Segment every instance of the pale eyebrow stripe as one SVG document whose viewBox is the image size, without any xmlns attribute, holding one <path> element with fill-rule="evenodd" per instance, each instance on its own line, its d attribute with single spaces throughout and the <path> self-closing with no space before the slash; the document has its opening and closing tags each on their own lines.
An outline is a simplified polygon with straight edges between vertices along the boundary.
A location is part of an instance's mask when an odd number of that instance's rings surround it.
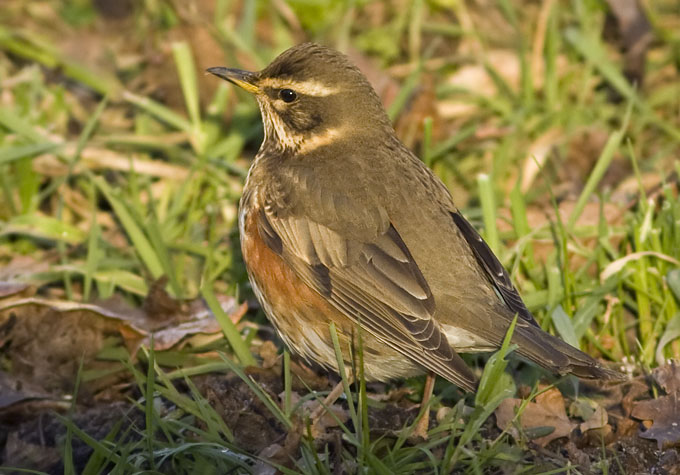
<svg viewBox="0 0 680 475">
<path fill-rule="evenodd" d="M 336 87 L 326 85 L 318 81 L 313 80 L 297 81 L 275 78 L 264 78 L 258 82 L 258 87 L 269 87 L 277 89 L 281 89 L 288 88 L 305 95 L 319 97 L 324 97 L 339 93 L 339 89 Z"/>
</svg>

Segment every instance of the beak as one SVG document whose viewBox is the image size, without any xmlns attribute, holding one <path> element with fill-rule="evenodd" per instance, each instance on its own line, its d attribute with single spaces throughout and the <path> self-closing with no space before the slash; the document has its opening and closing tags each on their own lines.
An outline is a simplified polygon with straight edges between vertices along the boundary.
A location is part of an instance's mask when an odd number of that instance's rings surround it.
<svg viewBox="0 0 680 475">
<path fill-rule="evenodd" d="M 206 70 L 208 72 L 218 77 L 228 81 L 238 86 L 251 93 L 256 94 L 261 90 L 255 85 L 256 77 L 255 73 L 238 69 L 219 67 L 213 67 Z"/>
</svg>

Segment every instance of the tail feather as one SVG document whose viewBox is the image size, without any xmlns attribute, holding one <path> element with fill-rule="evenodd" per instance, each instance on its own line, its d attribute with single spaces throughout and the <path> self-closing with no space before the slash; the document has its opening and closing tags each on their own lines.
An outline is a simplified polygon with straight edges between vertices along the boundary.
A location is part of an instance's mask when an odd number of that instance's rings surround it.
<svg viewBox="0 0 680 475">
<path fill-rule="evenodd" d="M 620 381 L 625 379 L 625 375 L 617 371 L 606 368 L 599 362 L 590 356 L 560 339 L 532 326 L 524 326 L 516 328 L 512 341 L 518 345 L 517 353 L 548 370 L 562 375 L 571 373 L 580 378 L 589 379 L 598 379 L 610 381 Z"/>
</svg>

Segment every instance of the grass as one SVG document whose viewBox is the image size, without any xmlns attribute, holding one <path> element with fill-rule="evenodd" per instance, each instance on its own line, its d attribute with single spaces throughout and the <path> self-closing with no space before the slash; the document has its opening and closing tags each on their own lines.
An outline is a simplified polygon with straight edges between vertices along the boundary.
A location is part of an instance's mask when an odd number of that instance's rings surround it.
<svg viewBox="0 0 680 475">
<path fill-rule="evenodd" d="M 257 457 L 246 455 L 234 443 L 234 436 L 226 423 L 188 378 L 179 374 L 169 375 L 155 361 L 154 351 L 145 354 L 147 369 L 145 374 L 132 364 L 128 365 L 140 392 L 140 398 L 134 402 L 134 409 L 144 414 L 143 423 L 138 425 L 133 418 L 120 420 L 103 441 L 94 439 L 76 425 L 69 416 L 59 417 L 68 429 L 63 460 L 70 461 L 71 437 L 78 437 L 94 450 L 82 474 L 138 472 L 142 470 L 146 473 L 204 473 L 248 473 L 258 461 Z M 371 472 L 388 474 L 407 473 L 431 468 L 440 473 L 447 473 L 454 468 L 479 469 L 480 459 L 493 464 L 500 448 L 506 449 L 501 436 L 485 444 L 479 434 L 479 430 L 503 399 L 514 393 L 514 382 L 505 372 L 510 345 L 511 327 L 501 349 L 490 359 L 485 368 L 471 414 L 466 416 L 466 425 L 460 422 L 464 408 L 462 399 L 432 433 L 432 439 L 416 447 L 407 445 L 413 426 L 406 427 L 395 439 L 379 438 L 372 441 L 368 429 L 368 399 L 364 383 L 357 394 L 352 391 L 346 375 L 342 378 L 350 414 L 349 425 L 338 420 L 347 448 L 345 463 L 353 462 Z M 234 372 L 267 407 L 273 416 L 288 430 L 292 430 L 296 422 L 260 386 L 226 355 L 221 355 L 223 365 L 210 367 L 210 371 L 227 370 Z M 312 473 L 325 474 L 333 472 L 332 459 L 315 449 L 314 440 L 311 436 L 302 438 L 301 456 L 293 468 L 277 465 L 283 473 Z M 189 389 L 189 394 L 180 394 L 172 380 L 182 378 Z M 335 342 L 339 365 L 343 366 L 343 359 L 336 336 Z M 440 460 L 431 452 L 445 447 L 445 454 Z M 71 462 L 65 465 L 65 474 L 76 473 Z M 126 424 L 128 430 L 120 430 Z M 475 449 L 474 444 L 483 444 Z"/>
<path fill-rule="evenodd" d="M 625 77 L 616 46 L 602 38 L 605 5 L 597 2 L 549 2 L 527 6 L 513 0 L 498 0 L 486 14 L 465 3 L 411 1 L 403 11 L 391 5 L 381 14 L 369 3 L 342 2 L 323 4 L 246 2 L 241 10 L 226 1 L 216 0 L 213 14 L 189 12 L 167 1 L 141 1 L 127 21 L 128 50 L 110 42 L 110 32 L 93 22 L 98 15 L 87 1 L 41 1 L 42 9 L 9 0 L 7 21 L 0 24 L 0 263 L 6 264 L 19 255 L 48 265 L 31 267 L 17 277 L 69 300 L 80 301 L 119 295 L 138 305 L 148 293 L 151 283 L 165 275 L 169 294 L 179 299 L 204 298 L 220 323 L 225 338 L 217 345 L 172 355 L 171 373 L 151 352 L 127 369 L 139 389 L 135 403 L 146 419 L 136 428 L 118 424 L 104 440 L 94 440 L 64 416 L 70 436 L 83 440 L 95 450 L 84 473 L 96 473 L 112 465 L 120 473 L 140 470 L 212 473 L 250 470 L 258 460 L 234 445 L 229 426 L 193 385 L 190 375 L 223 371 L 238 373 L 284 427 L 293 427 L 290 364 L 284 353 L 286 386 L 283 410 L 240 368 L 257 362 L 250 351 L 261 342 L 250 326 L 236 326 L 221 313 L 215 294 L 252 298 L 237 242 L 237 203 L 248 165 L 262 137 L 256 103 L 227 85 L 203 76 L 203 66 L 261 67 L 307 32 L 307 37 L 333 45 L 351 45 L 372 58 L 400 88 L 388 108 L 390 117 L 423 123 L 414 147 L 449 187 L 461 207 L 509 269 L 526 302 L 543 327 L 594 355 L 645 370 L 680 354 L 680 230 L 680 203 L 676 194 L 680 145 L 677 12 L 669 0 L 646 6 L 656 39 L 649 53 L 644 86 L 634 88 Z M 459 399 L 426 443 L 410 446 L 404 437 L 370 439 L 367 424 L 368 399 L 364 385 L 355 393 L 345 386 L 351 424 L 342 426 L 341 460 L 347 463 L 359 456 L 360 464 L 377 473 L 410 473 L 417 469 L 446 474 L 449 470 L 478 473 L 507 462 L 522 468 L 527 453 L 502 434 L 491 441 L 479 431 L 510 384 L 503 372 L 505 349 L 485 366 L 486 379 L 475 400 Z M 287 471 L 331 473 L 335 464 L 328 452 L 303 436 L 299 456 Z M 66 40 L 92 44 L 110 55 L 107 68 L 75 57 Z M 163 101 L 135 83 L 149 69 L 153 83 L 166 78 L 179 100 Z M 431 76 L 437 113 L 422 114 L 409 108 L 415 93 L 425 87 Z M 162 46 L 164 69 L 150 69 L 149 63 L 126 53 L 143 51 L 143 37 Z M 62 44 L 50 24 L 71 25 Z M 206 357 L 194 368 L 182 361 L 190 353 Z M 457 74 L 463 71 L 478 79 L 471 85 Z M 264 325 L 262 313 L 251 314 L 251 321 Z"/>
</svg>

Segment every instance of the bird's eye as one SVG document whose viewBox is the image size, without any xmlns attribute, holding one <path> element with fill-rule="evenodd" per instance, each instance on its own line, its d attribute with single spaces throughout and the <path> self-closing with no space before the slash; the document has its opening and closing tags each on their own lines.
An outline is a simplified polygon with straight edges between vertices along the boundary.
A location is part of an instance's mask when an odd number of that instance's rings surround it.
<svg viewBox="0 0 680 475">
<path fill-rule="evenodd" d="M 290 89 L 281 89 L 279 93 L 280 98 L 284 101 L 284 102 L 289 103 L 293 102 L 297 97 L 297 96 L 296 92 Z"/>
</svg>

